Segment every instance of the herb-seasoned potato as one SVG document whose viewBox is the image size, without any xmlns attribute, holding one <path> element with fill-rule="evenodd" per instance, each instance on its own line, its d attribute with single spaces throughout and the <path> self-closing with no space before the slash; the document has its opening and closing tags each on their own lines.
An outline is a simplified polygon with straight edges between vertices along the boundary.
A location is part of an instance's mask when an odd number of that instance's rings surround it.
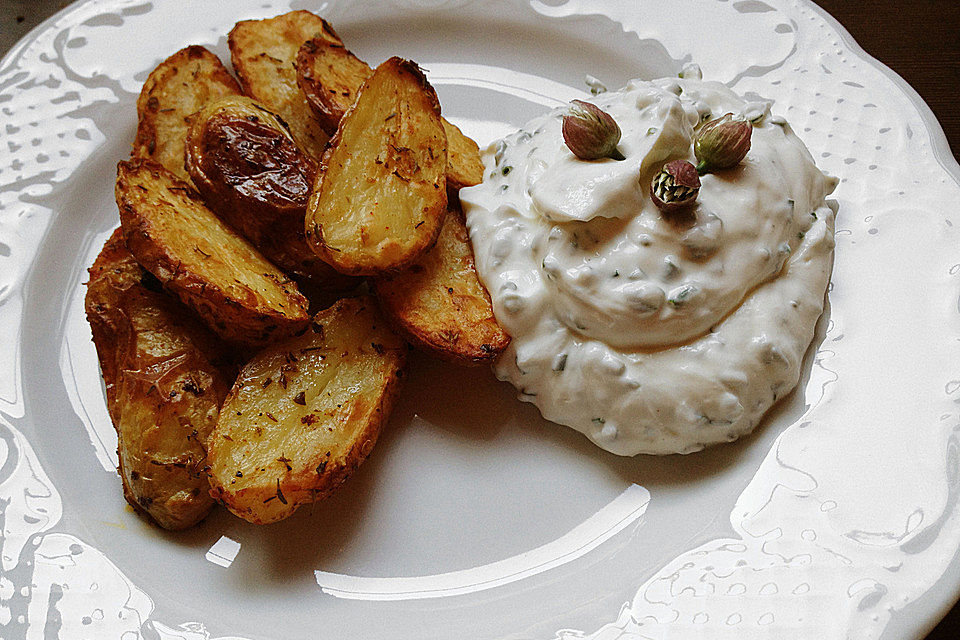
<svg viewBox="0 0 960 640">
<path fill-rule="evenodd" d="M 317 38 L 305 42 L 298 52 L 296 60 L 297 81 L 308 102 L 316 114 L 321 126 L 331 135 L 335 133 L 342 117 L 354 102 L 363 83 L 373 72 L 369 66 L 344 47 L 343 43 Z M 442 122 L 447 138 L 447 184 L 452 190 L 479 184 L 482 180 L 483 167 L 477 144 L 465 135 L 454 125 L 443 118 Z"/>
<path fill-rule="evenodd" d="M 309 11 L 299 10 L 268 19 L 240 21 L 229 33 L 228 40 L 233 65 L 245 93 L 284 119 L 289 125 L 294 138 L 303 150 L 315 158 L 319 158 L 329 137 L 321 126 L 298 86 L 294 64 L 299 49 L 305 41 L 316 38 L 340 42 L 339 38 L 327 22 Z"/>
<path fill-rule="evenodd" d="M 373 275 L 397 270 L 413 262 L 435 242 L 446 212 L 445 168 L 446 164 L 445 135 L 441 123 L 436 95 L 415 63 L 394 57 L 384 62 L 364 84 L 354 105 L 345 115 L 323 158 L 320 172 L 305 215 L 307 240 L 320 257 L 343 273 L 358 275 Z"/>
<path fill-rule="evenodd" d="M 477 185 L 482 182 L 483 172 L 483 165 L 476 142 L 462 133 L 460 129 L 445 119 L 442 122 L 447 139 L 447 151 L 448 155 L 447 178 L 449 187 L 458 190 L 465 187 Z"/>
<path fill-rule="evenodd" d="M 253 244 L 268 260 L 289 274 L 308 279 L 321 290 L 340 290 L 352 283 L 352 279 L 342 275 L 320 259 L 307 244 L 304 235 L 304 217 L 309 194 L 317 169 L 315 161 L 299 148 L 283 121 L 248 97 L 232 96 L 213 102 L 197 113 L 187 135 L 186 166 L 194 183 L 210 209 Z"/>
<path fill-rule="evenodd" d="M 296 61 L 297 83 L 316 115 L 320 124 L 328 134 L 333 135 L 336 131 L 343 116 L 355 102 L 363 82 L 374 72 L 367 64 L 352 53 L 340 42 L 331 42 L 322 38 L 314 38 L 303 43 L 297 54 Z"/>
<path fill-rule="evenodd" d="M 303 328 L 308 324 L 307 301 L 292 281 L 207 208 L 192 189 L 154 161 L 138 159 L 119 163 L 116 196 L 126 244 L 139 263 L 161 281 L 165 287 L 193 309 L 216 333 L 229 342 L 243 345 L 258 346 Z"/>
<path fill-rule="evenodd" d="M 496 321 L 489 295 L 476 273 L 473 254 L 466 227 L 458 207 L 454 204 L 448 212 L 436 245 L 413 265 L 399 274 L 376 279 L 374 285 L 384 314 L 416 344 L 433 352 L 446 359 L 463 364 L 481 363 L 496 357 L 509 344 L 509 337 Z"/>
<path fill-rule="evenodd" d="M 240 87 L 216 55 L 203 47 L 194 45 L 185 48 L 173 54 L 152 71 L 145 82 L 137 101 L 138 125 L 132 156 L 153 159 L 183 180 L 190 181 L 184 166 L 184 143 L 191 116 L 206 104 L 223 96 L 240 94 Z"/>
<path fill-rule="evenodd" d="M 207 457 L 212 495 L 239 517 L 262 525 L 288 517 L 300 506 L 323 498 L 341 484 L 368 456 L 389 413 L 402 373 L 406 347 L 382 321 L 371 298 L 343 299 L 315 316 L 311 328 L 303 334 L 268 347 L 243 368 L 223 407 L 218 425 L 210 438 Z"/>
<path fill-rule="evenodd" d="M 119 467 L 125 498 L 134 508 L 167 529 L 183 529 L 201 520 L 215 503 L 209 495 L 209 484 L 201 466 L 206 454 L 205 443 L 218 418 L 220 407 L 233 381 L 232 368 L 226 365 L 226 346 L 193 318 L 191 313 L 174 298 L 161 291 L 159 282 L 139 266 L 126 248 L 119 228 L 109 239 L 90 270 L 85 306 L 106 387 L 109 414 L 117 431 Z"/>
</svg>

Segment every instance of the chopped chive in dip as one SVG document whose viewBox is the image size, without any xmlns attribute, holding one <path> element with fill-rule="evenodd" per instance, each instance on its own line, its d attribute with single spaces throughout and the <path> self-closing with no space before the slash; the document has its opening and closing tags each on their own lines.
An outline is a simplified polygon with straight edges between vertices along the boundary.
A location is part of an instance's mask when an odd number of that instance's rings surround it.
<svg viewBox="0 0 960 640">
<path fill-rule="evenodd" d="M 771 404 L 768 386 L 781 396 L 792 386 L 813 313 L 819 308 L 821 296 L 801 297 L 802 315 L 790 307 L 798 292 L 814 294 L 825 284 L 832 239 L 812 224 L 817 217 L 831 224 L 834 214 L 823 204 L 832 182 L 821 175 L 789 126 L 778 130 L 766 102 L 737 100 L 725 90 L 699 81 L 686 69 L 682 80 L 634 81 L 624 89 L 588 100 L 620 123 L 627 162 L 581 158 L 566 142 L 559 119 L 571 113 L 568 105 L 536 117 L 523 130 L 540 134 L 532 141 L 521 131 L 508 135 L 494 167 L 495 143 L 483 156 L 494 179 L 462 191 L 478 273 L 489 285 L 493 306 L 510 330 L 511 347 L 494 365 L 497 377 L 515 384 L 523 399 L 585 434 L 603 448 L 618 454 L 689 452 L 743 434 Z M 677 215 L 661 216 L 650 185 L 658 169 L 673 162 L 699 161 L 692 140 L 715 118 L 733 113 L 743 138 L 749 133 L 755 151 L 737 159 L 741 169 L 713 156 L 699 196 Z M 790 357 L 787 365 L 762 365 L 757 335 L 780 347 Z M 789 255 L 802 252 L 815 265 L 800 261 L 783 268 Z M 753 128 L 746 121 L 764 119 L 763 127 Z"/>
<path fill-rule="evenodd" d="M 675 307 L 679 307 L 691 299 L 697 290 L 697 287 L 693 285 L 688 284 L 682 286 L 677 290 L 668 299 L 668 303 Z"/>
<path fill-rule="evenodd" d="M 565 370 L 566 365 L 568 357 L 567 353 L 560 353 L 554 360 L 552 370 L 555 372 L 561 372 Z"/>
</svg>

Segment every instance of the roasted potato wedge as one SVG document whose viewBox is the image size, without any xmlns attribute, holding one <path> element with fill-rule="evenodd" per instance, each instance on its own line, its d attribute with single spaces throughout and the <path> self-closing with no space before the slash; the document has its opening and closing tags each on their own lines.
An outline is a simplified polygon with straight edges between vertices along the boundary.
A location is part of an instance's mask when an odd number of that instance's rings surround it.
<svg viewBox="0 0 960 640">
<path fill-rule="evenodd" d="M 205 206 L 192 188 L 154 161 L 138 159 L 119 163 L 116 196 L 126 244 L 139 263 L 161 281 L 166 288 L 195 310 L 202 320 L 221 337 L 231 343 L 250 346 L 261 346 L 274 339 L 300 330 L 308 324 L 307 301 L 292 281 Z"/>
<path fill-rule="evenodd" d="M 230 96 L 208 105 L 195 115 L 187 136 L 186 151 L 186 167 L 196 187 L 210 209 L 248 240 L 271 262 L 289 274 L 308 279 L 320 290 L 339 291 L 354 284 L 354 280 L 339 273 L 320 259 L 307 244 L 304 235 L 304 217 L 309 194 L 317 169 L 316 162 L 298 147 L 284 121 L 246 96 Z"/>
<path fill-rule="evenodd" d="M 441 123 L 436 95 L 415 63 L 394 57 L 384 62 L 364 84 L 354 105 L 345 115 L 324 156 L 306 214 L 306 236 L 317 255 L 343 273 L 357 275 L 373 275 L 397 270 L 413 262 L 435 242 L 446 212 L 445 168 L 446 164 L 445 135 Z"/>
<path fill-rule="evenodd" d="M 331 135 L 335 133 L 343 114 L 352 106 L 363 83 L 372 73 L 372 69 L 340 43 L 321 38 L 307 40 L 301 47 L 296 58 L 297 82 L 325 131 Z M 447 183 L 449 188 L 457 189 L 478 184 L 482 181 L 483 166 L 476 142 L 466 136 L 454 125 L 443 118 L 442 122 L 447 138 Z"/>
<path fill-rule="evenodd" d="M 472 139 L 468 137 L 455 125 L 443 118 L 442 122 L 447 139 L 447 152 L 448 156 L 447 175 L 448 187 L 457 190 L 469 186 L 473 186 L 481 183 L 484 169 L 477 143 Z"/>
<path fill-rule="evenodd" d="M 173 54 L 152 71 L 145 82 L 137 101 L 138 126 L 132 156 L 154 159 L 182 180 L 190 181 L 184 166 L 184 144 L 191 116 L 209 102 L 226 95 L 240 95 L 241 88 L 217 56 L 203 47 L 194 45 L 185 48 Z"/>
<path fill-rule="evenodd" d="M 220 407 L 234 379 L 225 344 L 199 323 L 176 299 L 161 290 L 159 282 L 137 264 L 125 245 L 119 228 L 109 239 L 90 270 L 85 306 L 106 387 L 109 414 L 118 433 L 119 470 L 126 500 L 136 509 L 166 529 L 183 529 L 201 520 L 214 504 L 203 468 L 206 440 L 216 424 Z"/>
<path fill-rule="evenodd" d="M 224 405 L 219 422 L 208 443 L 208 470 L 213 495 L 239 517 L 260 525 L 289 517 L 298 507 L 325 497 L 344 481 L 369 454 L 388 415 L 399 386 L 405 357 L 405 345 L 381 320 L 374 300 L 367 298 L 342 299 L 332 307 L 316 315 L 310 329 L 301 335 L 268 347 L 243 368 Z"/>
<path fill-rule="evenodd" d="M 327 22 L 309 11 L 299 9 L 270 19 L 241 21 L 229 32 L 228 41 L 233 65 L 245 94 L 277 114 L 289 124 L 292 135 L 302 149 L 315 158 L 319 159 L 329 138 L 321 126 L 298 86 L 294 64 L 299 49 L 305 41 L 316 38 L 337 42 L 341 40 Z"/>
<path fill-rule="evenodd" d="M 475 268 L 473 254 L 462 213 L 455 202 L 448 212 L 436 244 L 427 254 L 401 273 L 376 279 L 374 287 L 385 316 L 416 345 L 433 352 L 443 358 L 462 364 L 476 364 L 491 360 L 506 348 L 510 339 L 495 319 L 489 294 L 480 281 Z"/>
<path fill-rule="evenodd" d="M 367 63 L 358 58 L 340 42 L 331 42 L 322 38 L 313 38 L 303 43 L 296 56 L 297 83 L 317 117 L 320 124 L 329 135 L 335 134 L 343 116 L 355 102 L 363 82 L 374 72 Z"/>
</svg>

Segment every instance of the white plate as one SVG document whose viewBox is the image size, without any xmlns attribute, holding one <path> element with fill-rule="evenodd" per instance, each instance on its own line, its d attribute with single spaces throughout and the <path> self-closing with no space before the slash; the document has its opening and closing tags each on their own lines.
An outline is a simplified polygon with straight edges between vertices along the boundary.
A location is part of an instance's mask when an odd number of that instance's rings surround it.
<svg viewBox="0 0 960 640">
<path fill-rule="evenodd" d="M 397 0 L 379 3 L 246 0 L 196 3 L 88 0 L 61 12 L 13 48 L 0 70 L 0 324 L 6 337 L 0 349 L 0 636 L 6 638 L 231 638 L 496 639 L 593 637 L 599 639 L 918 638 L 930 628 L 958 594 L 960 531 L 957 429 L 960 375 L 958 167 L 933 116 L 908 86 L 859 50 L 834 22 L 807 1 L 511 0 Z M 280 14 L 291 7 L 315 9 L 331 20 L 352 50 L 373 63 L 397 53 L 425 65 L 450 118 L 482 142 L 583 91 L 587 72 L 614 88 L 631 78 L 674 74 L 686 60 L 699 62 L 706 77 L 778 100 L 773 110 L 789 118 L 824 170 L 842 178 L 833 289 L 798 391 L 782 401 L 752 438 L 687 457 L 624 459 L 605 454 L 568 429 L 545 423 L 485 370 L 461 370 L 418 358 L 402 401 L 371 459 L 337 496 L 278 525 L 255 528 L 219 510 L 196 529 L 176 536 L 148 526 L 124 505 L 114 467 L 116 451 L 82 307 L 84 272 L 118 218 L 112 195 L 115 163 L 128 154 L 135 127 L 134 99 L 154 64 L 182 46 L 199 42 L 226 56 L 225 35 L 235 20 Z"/>
</svg>

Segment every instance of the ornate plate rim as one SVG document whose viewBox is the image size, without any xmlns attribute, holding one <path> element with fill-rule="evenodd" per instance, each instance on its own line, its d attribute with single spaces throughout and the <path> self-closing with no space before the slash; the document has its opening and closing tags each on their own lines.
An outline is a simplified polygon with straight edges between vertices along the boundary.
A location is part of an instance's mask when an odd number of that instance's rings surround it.
<svg viewBox="0 0 960 640">
<path fill-rule="evenodd" d="M 848 51 L 889 78 L 917 110 L 929 135 L 937 162 L 953 181 L 960 184 L 960 166 L 951 151 L 948 140 L 935 116 L 923 99 L 902 77 L 861 48 L 845 28 L 827 12 L 810 0 L 800 0 L 799 4 L 815 12 L 841 40 Z M 914 634 L 927 634 L 960 597 L 960 558 L 954 557 L 940 580 L 911 605 L 927 613 L 904 625 L 904 632 Z M 118 0 L 79 0 L 57 12 L 34 28 L 11 48 L 0 61 L 0 74 L 4 73 L 22 54 L 25 49 L 41 35 L 51 30 L 68 16 L 87 6 L 94 5 L 112 6 L 118 4 Z M 20 276 L 16 284 L 22 285 L 24 276 Z"/>
</svg>

